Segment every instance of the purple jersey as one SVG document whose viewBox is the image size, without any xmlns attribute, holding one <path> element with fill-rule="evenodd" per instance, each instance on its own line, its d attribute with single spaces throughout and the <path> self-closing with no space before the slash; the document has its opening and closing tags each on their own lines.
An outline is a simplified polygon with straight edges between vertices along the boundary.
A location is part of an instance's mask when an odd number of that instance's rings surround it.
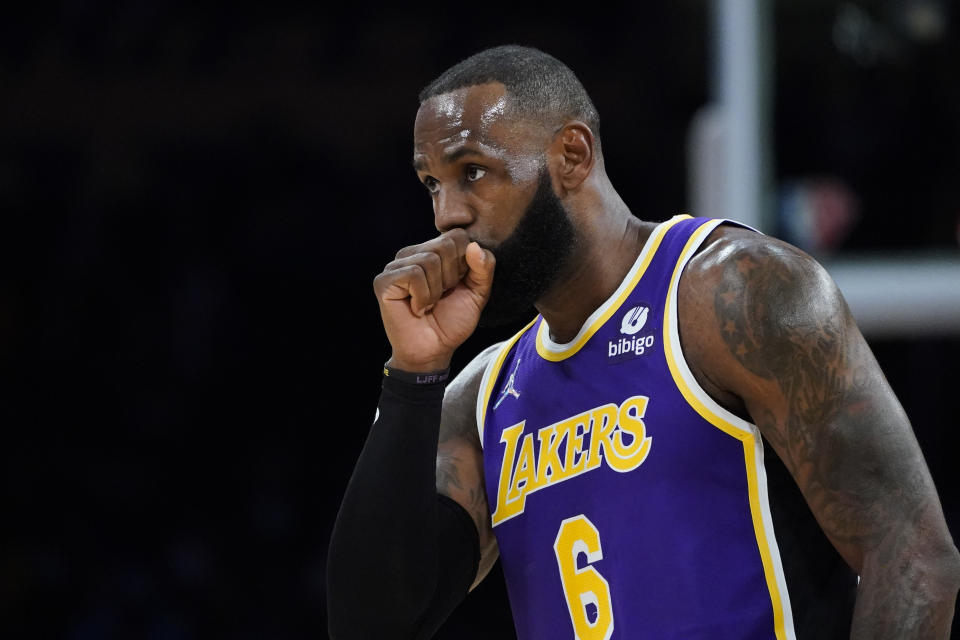
<svg viewBox="0 0 960 640">
<path fill-rule="evenodd" d="M 589 319 L 570 344 L 554 344 L 541 316 L 501 348 L 484 375 L 477 412 L 484 457 L 486 491 L 519 640 L 682 638 L 782 640 L 795 638 L 788 594 L 771 520 L 761 438 L 757 428 L 720 407 L 699 387 L 682 356 L 677 327 L 677 284 L 685 264 L 720 221 L 679 216 L 657 226 L 619 288 Z"/>
</svg>

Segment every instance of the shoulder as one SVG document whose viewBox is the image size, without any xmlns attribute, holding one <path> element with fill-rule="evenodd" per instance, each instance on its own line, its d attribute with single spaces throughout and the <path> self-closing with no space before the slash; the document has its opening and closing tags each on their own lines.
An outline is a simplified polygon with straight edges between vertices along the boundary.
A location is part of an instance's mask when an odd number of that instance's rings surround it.
<svg viewBox="0 0 960 640">
<path fill-rule="evenodd" d="M 838 290 L 826 270 L 812 257 L 796 247 L 777 239 L 745 228 L 721 225 L 709 235 L 685 268 L 679 286 L 679 299 L 686 304 L 709 305 L 719 309 L 738 302 L 765 300 L 768 306 L 764 309 L 754 309 L 753 313 L 769 313 L 773 304 L 779 310 L 798 305 L 811 310 L 826 308 L 843 303 Z"/>
<path fill-rule="evenodd" d="M 833 285 L 823 267 L 813 258 L 798 248 L 776 238 L 741 227 L 729 225 L 720 225 L 706 238 L 683 272 L 688 285 L 707 284 L 716 284 L 722 281 L 744 281 L 763 275 L 775 281 L 784 281 L 812 286 Z"/>
<path fill-rule="evenodd" d="M 757 376 L 768 377 L 771 367 L 786 364 L 777 362 L 779 355 L 786 356 L 799 338 L 809 339 L 817 333 L 836 334 L 852 323 L 847 306 L 831 277 L 816 260 L 798 248 L 772 237 L 739 227 L 722 225 L 710 234 L 684 269 L 678 288 L 678 319 L 684 352 L 696 376 L 706 378 L 705 387 L 729 387 L 726 381 L 715 380 L 742 366 Z"/>
<path fill-rule="evenodd" d="M 476 406 L 484 374 L 504 342 L 498 342 L 486 348 L 470 361 L 448 385 L 444 396 L 442 418 L 441 438 L 460 435 L 472 438 L 478 438 L 476 418 Z"/>
</svg>

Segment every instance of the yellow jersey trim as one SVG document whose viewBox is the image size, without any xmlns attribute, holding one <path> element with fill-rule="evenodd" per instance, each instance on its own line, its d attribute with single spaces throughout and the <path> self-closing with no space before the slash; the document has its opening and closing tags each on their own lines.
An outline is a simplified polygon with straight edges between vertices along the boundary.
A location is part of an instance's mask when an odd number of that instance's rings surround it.
<svg viewBox="0 0 960 640">
<path fill-rule="evenodd" d="M 484 426 L 489 400 L 500 371 L 507 356 L 513 346 L 523 334 L 527 332 L 536 322 L 539 317 L 538 315 L 522 329 L 507 341 L 503 345 L 486 369 L 482 378 L 477 408 L 477 423 L 481 446 L 482 447 L 484 432 Z"/>
<path fill-rule="evenodd" d="M 650 235 L 630 271 L 614 294 L 589 317 L 578 334 L 570 343 L 562 344 L 554 343 L 549 337 L 549 328 L 544 320 L 539 328 L 536 341 L 536 348 L 539 355 L 546 360 L 553 362 L 559 362 L 576 354 L 619 308 L 639 282 L 650 263 L 667 231 L 676 224 L 692 217 L 688 215 L 678 215 L 658 225 Z"/>
<path fill-rule="evenodd" d="M 724 220 L 711 220 L 696 230 L 686 244 L 676 264 L 667 295 L 663 332 L 666 360 L 675 384 L 690 406 L 711 425 L 740 441 L 743 447 L 745 469 L 748 483 L 749 501 L 752 521 L 773 611 L 775 636 L 779 640 L 795 640 L 791 608 L 779 552 L 774 533 L 767 494 L 762 442 L 758 428 L 734 415 L 715 402 L 697 383 L 683 358 L 677 327 L 677 293 L 680 276 L 686 264 L 704 240 Z"/>
</svg>

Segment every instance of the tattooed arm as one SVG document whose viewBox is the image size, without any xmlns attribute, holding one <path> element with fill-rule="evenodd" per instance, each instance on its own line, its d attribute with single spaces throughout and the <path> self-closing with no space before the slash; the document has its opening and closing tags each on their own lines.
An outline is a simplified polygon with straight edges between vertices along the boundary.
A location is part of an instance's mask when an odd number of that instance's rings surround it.
<svg viewBox="0 0 960 640">
<path fill-rule="evenodd" d="M 684 351 L 696 379 L 718 402 L 739 415 L 751 418 L 790 471 L 823 531 L 848 564 L 860 575 L 851 638 L 948 638 L 960 576 L 960 557 L 947 529 L 938 496 L 910 424 L 855 323 L 838 289 L 823 269 L 807 255 L 780 241 L 742 229 L 719 227 L 687 266 L 679 286 L 679 321 Z"/>
<path fill-rule="evenodd" d="M 476 407 L 482 377 L 487 365 L 501 344 L 495 344 L 477 356 L 448 387 L 444 398 L 437 457 L 437 491 L 456 501 L 469 513 L 477 526 L 481 554 L 477 576 L 471 588 L 475 588 L 490 571 L 498 556 L 498 550 L 492 528 L 484 481 L 482 451 L 476 420 Z"/>
</svg>

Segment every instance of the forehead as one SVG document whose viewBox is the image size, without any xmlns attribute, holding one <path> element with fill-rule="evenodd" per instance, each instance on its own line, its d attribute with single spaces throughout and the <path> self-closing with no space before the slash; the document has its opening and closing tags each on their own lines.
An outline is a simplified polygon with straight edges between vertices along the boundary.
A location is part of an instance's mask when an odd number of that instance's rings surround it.
<svg viewBox="0 0 960 640">
<path fill-rule="evenodd" d="M 530 125 L 514 118 L 509 113 L 509 96 L 504 85 L 496 82 L 459 89 L 432 97 L 423 102 L 418 111 L 414 127 L 414 156 L 442 153 L 446 155 L 456 152 L 458 148 L 465 147 L 496 155 L 521 149 L 531 136 Z"/>
</svg>

